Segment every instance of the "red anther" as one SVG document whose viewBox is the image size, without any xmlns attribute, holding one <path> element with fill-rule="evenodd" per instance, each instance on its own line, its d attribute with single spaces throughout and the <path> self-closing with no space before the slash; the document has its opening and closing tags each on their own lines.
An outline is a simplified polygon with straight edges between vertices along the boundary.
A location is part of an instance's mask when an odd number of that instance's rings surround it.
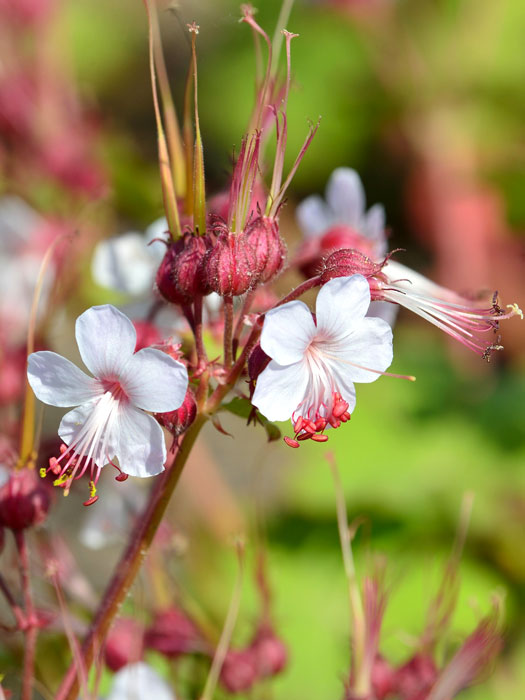
<svg viewBox="0 0 525 700">
<path fill-rule="evenodd" d="M 327 419 L 321 418 L 317 420 L 315 424 L 317 433 L 318 432 L 323 431 L 326 427 L 327 423 Z"/>
<path fill-rule="evenodd" d="M 311 438 L 312 437 L 312 433 L 306 432 L 304 432 L 299 435 L 296 436 L 297 440 L 299 441 L 303 441 Z"/>
<path fill-rule="evenodd" d="M 341 423 L 341 421 L 337 419 L 332 416 L 329 416 L 328 419 L 329 424 L 334 428 L 336 428 L 340 427 Z"/>
<path fill-rule="evenodd" d="M 286 436 L 285 435 L 284 440 L 287 445 L 292 448 L 299 448 L 299 446 L 300 446 L 298 441 Z"/>
<path fill-rule="evenodd" d="M 294 431 L 296 434 L 300 432 L 303 427 L 304 423 L 304 419 L 301 415 L 296 421 L 294 425 Z"/>
<path fill-rule="evenodd" d="M 58 463 L 58 461 L 56 457 L 51 457 L 49 460 L 49 470 L 53 472 L 53 474 L 57 475 L 60 473 L 61 469 Z M 61 446 L 61 452 L 63 451 L 62 448 L 64 446 Z"/>
<path fill-rule="evenodd" d="M 351 415 L 349 412 L 345 412 L 340 418 L 340 419 L 342 422 L 346 422 L 351 419 Z"/>
<path fill-rule="evenodd" d="M 325 442 L 328 440 L 329 436 L 325 434 L 315 434 L 311 436 L 311 439 L 316 442 Z"/>
<path fill-rule="evenodd" d="M 84 506 L 89 506 L 95 503 L 98 499 L 99 498 L 98 495 L 94 495 L 84 502 L 83 503 Z"/>
<path fill-rule="evenodd" d="M 121 472 L 120 474 L 115 477 L 115 480 L 122 482 L 126 481 L 128 478 L 128 474 Z"/>
<path fill-rule="evenodd" d="M 67 448 L 65 444 L 63 443 L 61 443 L 59 450 L 61 454 L 64 454 L 66 452 Z"/>
<path fill-rule="evenodd" d="M 316 432 L 316 426 L 315 422 L 312 421 L 307 419 L 304 419 L 303 430 L 307 431 L 307 432 L 312 434 Z"/>
<path fill-rule="evenodd" d="M 342 400 L 338 400 L 335 404 L 332 410 L 332 414 L 337 418 L 338 418 L 344 414 L 347 410 L 349 406 L 349 404 Z"/>
</svg>

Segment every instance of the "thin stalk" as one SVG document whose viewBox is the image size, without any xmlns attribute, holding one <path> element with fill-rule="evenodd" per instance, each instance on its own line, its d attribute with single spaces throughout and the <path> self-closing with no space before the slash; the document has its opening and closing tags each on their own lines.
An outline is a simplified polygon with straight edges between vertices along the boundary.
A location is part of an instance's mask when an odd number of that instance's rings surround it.
<svg viewBox="0 0 525 700">
<path fill-rule="evenodd" d="M 231 367 L 233 359 L 233 352 L 232 348 L 233 338 L 233 296 L 225 296 L 223 301 L 224 321 L 224 364 L 227 369 Z"/>
<path fill-rule="evenodd" d="M 182 438 L 178 449 L 173 456 L 164 473 L 156 479 L 143 516 L 137 520 L 136 526 L 132 532 L 126 549 L 107 588 L 96 616 L 81 649 L 82 659 L 86 672 L 91 668 L 95 652 L 102 644 L 110 627 L 133 583 L 138 573 L 164 515 L 169 502 L 198 434 L 206 421 L 206 417 L 200 414 Z M 55 700 L 76 700 L 78 692 L 78 683 L 76 665 L 73 660 L 56 695 Z"/>
<path fill-rule="evenodd" d="M 272 40 L 272 73 L 274 76 L 277 72 L 279 58 L 282 45 L 283 36 L 284 36 L 282 31 L 288 23 L 292 8 L 293 8 L 294 0 L 283 0 Z"/>
<path fill-rule="evenodd" d="M 212 700 L 217 684 L 219 677 L 231 640 L 240 605 L 243 578 L 244 562 L 244 549 L 242 543 L 238 542 L 237 546 L 238 564 L 238 571 L 228 611 L 222 632 L 212 663 L 210 671 L 200 700 Z"/>
<path fill-rule="evenodd" d="M 249 311 L 255 295 L 255 290 L 251 290 L 246 293 L 243 304 L 240 311 L 234 328 L 232 344 L 233 358 L 235 361 L 240 338 L 242 331 L 244 318 Z"/>
<path fill-rule="evenodd" d="M 25 612 L 26 620 L 26 625 L 24 631 L 24 653 L 22 683 L 21 700 L 31 700 L 34 672 L 36 647 L 38 631 L 37 627 L 30 583 L 29 560 L 25 536 L 22 530 L 14 531 L 15 540 L 18 553 Z"/>
<path fill-rule="evenodd" d="M 290 301 L 292 301 L 298 298 L 308 291 L 316 286 L 320 286 L 320 276 L 316 276 L 307 280 L 299 285 L 295 288 L 288 294 L 280 300 L 271 308 L 276 308 Z"/>
<path fill-rule="evenodd" d="M 197 24 L 189 25 L 189 30 L 192 34 L 191 38 L 194 87 L 194 107 L 195 129 L 194 161 L 193 166 L 193 220 L 194 230 L 201 235 L 206 234 L 206 207 L 204 166 L 203 147 L 200 129 L 198 106 L 198 82 L 196 48 L 196 36 L 199 32 L 199 28 Z"/>
<path fill-rule="evenodd" d="M 354 675 L 353 689 L 358 697 L 368 697 L 370 680 L 362 671 L 365 667 L 364 660 L 365 656 L 366 630 L 364 610 L 353 557 L 346 505 L 340 475 L 333 455 L 329 454 L 327 458 L 332 474 L 335 491 L 337 519 L 345 572 L 347 578 L 349 598 L 353 624 L 353 648 L 354 656 L 352 660 Z"/>
<path fill-rule="evenodd" d="M 0 573 L 0 590 L 3 594 L 12 611 L 18 629 L 23 630 L 26 626 L 26 619 L 22 608 L 18 605 L 7 584 L 7 583 Z"/>
<path fill-rule="evenodd" d="M 195 343 L 197 355 L 197 363 L 199 368 L 207 366 L 208 360 L 203 340 L 203 325 L 202 321 L 203 297 L 199 295 L 194 302 L 194 324 L 193 328 L 195 339 Z"/>
</svg>

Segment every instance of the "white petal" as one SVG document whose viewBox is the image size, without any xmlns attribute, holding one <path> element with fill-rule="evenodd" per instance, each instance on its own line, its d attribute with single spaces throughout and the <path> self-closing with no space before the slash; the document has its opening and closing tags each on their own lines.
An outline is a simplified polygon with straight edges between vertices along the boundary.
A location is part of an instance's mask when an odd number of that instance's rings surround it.
<svg viewBox="0 0 525 700">
<path fill-rule="evenodd" d="M 333 278 L 322 287 L 318 295 L 316 305 L 316 316 L 318 337 L 325 334 L 327 340 L 332 341 L 345 338 L 351 331 L 361 323 L 367 312 L 370 304 L 370 290 L 368 282 L 364 276 L 356 274 L 348 277 Z"/>
<path fill-rule="evenodd" d="M 354 384 L 348 374 L 346 366 L 334 362 L 330 367 L 334 383 L 343 400 L 348 403 L 348 412 L 352 413 L 356 404 L 356 393 Z"/>
<path fill-rule="evenodd" d="M 66 407 L 75 406 L 90 400 L 103 393 L 99 382 L 86 374 L 67 359 L 53 352 L 47 351 L 40 351 L 30 355 L 28 359 L 28 367 L 27 374 L 29 383 L 38 399 L 53 406 Z"/>
<path fill-rule="evenodd" d="M 129 405 L 121 404 L 114 426 L 114 440 L 117 445 L 116 452 L 120 467 L 124 473 L 139 477 L 147 477 L 156 475 L 163 471 L 166 457 L 166 449 L 164 437 L 161 427 L 152 417 Z"/>
<path fill-rule="evenodd" d="M 385 231 L 386 221 L 384 207 L 380 204 L 376 204 L 370 208 L 365 216 L 364 225 L 361 232 L 368 238 L 376 243 L 376 256 L 381 257 L 385 255 L 387 251 L 387 240 Z"/>
<path fill-rule="evenodd" d="M 308 382 L 308 372 L 303 362 L 282 366 L 272 360 L 265 370 L 259 375 L 252 400 L 252 404 L 256 406 L 264 416 L 270 420 L 283 421 L 289 419 L 304 397 Z"/>
<path fill-rule="evenodd" d="M 132 403 L 139 408 L 149 411 L 158 412 L 165 412 L 174 410 L 182 405 L 188 384 L 188 376 L 185 366 L 160 350 L 152 348 L 144 348 L 136 353 L 131 357 L 120 375 L 120 381 L 123 388 Z"/>
<path fill-rule="evenodd" d="M 305 350 L 315 334 L 315 325 L 310 311 L 304 303 L 299 301 L 292 301 L 270 311 L 266 314 L 261 335 L 261 346 L 265 353 L 281 365 L 287 365 L 297 362 L 303 358 Z"/>
<path fill-rule="evenodd" d="M 366 383 L 373 382 L 381 376 L 378 372 L 384 372 L 390 365 L 393 359 L 392 336 L 392 330 L 386 321 L 378 318 L 365 318 L 349 337 L 347 342 L 331 349 L 328 354 L 338 358 L 338 361 L 329 360 L 330 366 L 339 377 L 345 377 L 347 381 Z M 362 368 L 368 368 L 377 371 L 371 372 Z"/>
<path fill-rule="evenodd" d="M 332 215 L 322 198 L 318 195 L 312 195 L 299 204 L 296 209 L 296 217 L 300 227 L 306 238 L 316 237 L 324 233 L 333 223 Z"/>
<path fill-rule="evenodd" d="M 107 240 L 100 243 L 96 247 L 92 263 L 92 271 L 93 277 L 98 284 L 127 294 L 140 295 L 151 290 L 157 261 L 148 248 L 143 234 L 131 232 Z"/>
<path fill-rule="evenodd" d="M 393 303 L 381 301 L 372 301 L 368 311 L 367 316 L 383 319 L 385 321 L 393 328 L 395 324 L 399 310 L 399 306 Z"/>
<path fill-rule="evenodd" d="M 151 698 L 157 700 L 177 700 L 170 687 L 155 670 L 142 661 L 134 664 L 129 664 L 120 670 L 114 675 L 112 688 L 107 700 L 145 700 L 145 698 Z"/>
<path fill-rule="evenodd" d="M 98 378 L 117 378 L 135 350 L 136 338 L 136 333 L 132 323 L 124 314 L 111 305 L 93 306 L 77 318 L 75 334 L 77 342 L 82 359 L 87 368 Z"/>
<path fill-rule="evenodd" d="M 97 409 L 98 403 L 101 399 L 99 399 L 86 403 L 70 411 L 64 415 L 59 426 L 58 435 L 66 445 L 70 445 L 80 440 L 82 443 L 81 432 L 85 433 L 84 428 Z M 108 437 L 107 441 L 102 440 L 103 435 L 100 435 L 100 439 L 96 441 L 96 445 L 92 454 L 92 459 L 99 467 L 103 467 L 113 459 L 116 453 L 116 445 L 112 432 Z"/>
<path fill-rule="evenodd" d="M 342 223 L 357 228 L 363 216 L 365 208 L 365 195 L 363 186 L 360 178 L 358 174 L 355 170 L 348 168 L 338 168 L 332 174 L 329 180 L 326 191 L 326 198 L 338 223 Z"/>
</svg>

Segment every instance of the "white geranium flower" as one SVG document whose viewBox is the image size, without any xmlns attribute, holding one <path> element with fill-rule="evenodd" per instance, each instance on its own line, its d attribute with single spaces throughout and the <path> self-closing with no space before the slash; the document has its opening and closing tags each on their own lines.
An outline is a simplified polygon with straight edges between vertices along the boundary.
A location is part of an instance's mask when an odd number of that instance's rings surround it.
<svg viewBox="0 0 525 700">
<path fill-rule="evenodd" d="M 152 667 L 142 661 L 137 663 L 130 664 L 115 673 L 111 690 L 106 700 L 146 700 L 150 699 L 161 700 L 176 700 L 176 696 L 167 683 Z"/>
<path fill-rule="evenodd" d="M 65 445 L 60 456 L 50 460 L 50 468 L 58 477 L 57 482 L 68 490 L 73 480 L 81 477 L 89 466 L 91 470 L 92 497 L 88 502 L 95 502 L 95 486 L 102 467 L 117 457 L 121 472 L 143 478 L 161 473 L 166 456 L 166 449 L 162 431 L 156 420 L 144 411 L 165 412 L 174 410 L 181 405 L 185 395 L 188 381 L 186 368 L 165 353 L 153 348 L 145 348 L 135 353 L 136 333 L 132 323 L 126 316 L 111 305 L 91 307 L 76 320 L 76 339 L 83 362 L 94 376 L 90 377 L 65 358 L 53 352 L 44 351 L 31 354 L 28 363 L 28 380 L 36 395 L 44 403 L 61 407 L 78 406 L 63 417 L 58 432 Z"/>
<path fill-rule="evenodd" d="M 165 253 L 165 246 L 160 242 L 152 242 L 162 237 L 168 229 L 166 218 L 160 218 L 151 224 L 144 233 L 130 232 L 102 241 L 96 246 L 92 262 L 92 274 L 96 282 L 102 286 L 133 296 L 141 296 L 151 291 L 156 271 Z"/>
<path fill-rule="evenodd" d="M 356 401 L 354 382 L 372 382 L 390 366 L 393 356 L 391 327 L 382 319 L 366 317 L 370 302 L 369 284 L 362 274 L 332 279 L 322 287 L 317 297 L 315 321 L 307 306 L 301 301 L 292 301 L 266 313 L 261 336 L 261 347 L 272 360 L 258 378 L 252 402 L 269 420 L 293 420 L 296 439 L 301 440 L 311 438 L 317 441 L 324 441 L 328 438 L 323 432 L 327 426 L 337 427 L 348 419 Z M 286 438 L 288 444 L 297 448 L 299 442 Z"/>
<path fill-rule="evenodd" d="M 318 237 L 324 234 L 330 229 L 336 226 L 347 226 L 374 244 L 374 249 L 378 259 L 387 253 L 387 244 L 385 232 L 385 214 L 383 206 L 379 204 L 372 206 L 366 213 L 366 201 L 364 189 L 358 173 L 350 168 L 342 167 L 334 170 L 328 182 L 325 193 L 326 197 L 326 202 L 318 195 L 313 195 L 304 200 L 297 208 L 296 213 L 299 224 L 304 233 L 306 238 Z"/>
</svg>

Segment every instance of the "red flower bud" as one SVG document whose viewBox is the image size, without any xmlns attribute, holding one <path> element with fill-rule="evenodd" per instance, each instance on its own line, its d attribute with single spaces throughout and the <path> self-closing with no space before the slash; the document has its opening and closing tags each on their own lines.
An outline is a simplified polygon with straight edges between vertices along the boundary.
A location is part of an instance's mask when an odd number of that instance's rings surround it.
<svg viewBox="0 0 525 700">
<path fill-rule="evenodd" d="M 438 670 L 435 663 L 431 657 L 423 654 L 415 654 L 412 658 L 397 670 L 395 682 L 396 688 L 396 694 L 403 700 L 422 700 L 424 699 L 436 680 L 438 675 Z"/>
<path fill-rule="evenodd" d="M 288 659 L 288 653 L 283 641 L 277 637 L 271 628 L 264 626 L 259 629 L 251 645 L 250 645 L 255 653 L 257 673 L 259 679 L 270 677 L 275 675 L 282 671 L 285 667 Z"/>
<path fill-rule="evenodd" d="M 169 430 L 174 436 L 178 436 L 185 432 L 195 419 L 197 410 L 195 398 L 191 389 L 189 387 L 182 404 L 179 408 L 171 412 L 159 413 L 155 414 L 156 418 L 161 425 Z"/>
<path fill-rule="evenodd" d="M 308 278 L 317 275 L 322 267 L 323 260 L 328 254 L 344 248 L 353 248 L 372 258 L 376 256 L 376 248 L 373 242 L 349 226 L 337 225 L 329 229 L 321 236 L 310 237 L 301 246 L 297 256 L 297 261 L 300 271 Z"/>
<path fill-rule="evenodd" d="M 280 235 L 277 223 L 274 219 L 262 216 L 259 216 L 248 225 L 245 232 L 246 237 L 254 251 L 259 271 L 259 280 L 262 284 L 268 282 L 282 270 L 286 257 L 286 247 L 284 242 Z"/>
<path fill-rule="evenodd" d="M 245 233 L 235 234 L 224 231 L 218 234 L 215 244 L 208 252 L 204 261 L 204 275 L 209 290 L 217 293 L 221 296 L 238 296 L 253 288 L 259 279 L 259 271 L 254 250 L 248 241 Z"/>
<path fill-rule="evenodd" d="M 229 650 L 222 666 L 220 676 L 220 680 L 225 689 L 231 693 L 239 693 L 250 689 L 255 683 L 257 679 L 257 661 L 255 652 L 249 646 L 247 649 L 237 650 Z"/>
<path fill-rule="evenodd" d="M 46 518 L 50 503 L 49 492 L 32 469 L 24 469 L 13 473 L 8 481 L 0 490 L 0 524 L 14 531 L 21 530 L 41 524 Z"/>
<path fill-rule="evenodd" d="M 209 241 L 205 236 L 198 236 L 188 231 L 181 238 L 170 244 L 158 270 L 156 278 L 157 287 L 161 295 L 169 302 L 182 305 L 190 303 L 196 295 L 203 295 L 207 293 L 202 284 L 202 265 Z"/>
<path fill-rule="evenodd" d="M 380 278 L 385 276 L 380 272 L 384 266 L 386 261 L 379 263 L 375 263 L 368 257 L 356 249 L 342 249 L 333 253 L 325 260 L 321 274 L 321 285 L 336 277 L 350 276 L 354 274 L 360 274 L 368 278 L 370 283 L 374 281 L 370 278 Z"/>
<path fill-rule="evenodd" d="M 143 635 L 143 628 L 138 622 L 131 618 L 118 618 L 114 624 L 108 635 L 105 647 L 105 660 L 108 668 L 114 672 L 131 663 L 137 662 L 142 659 L 144 646 Z"/>
<path fill-rule="evenodd" d="M 193 621 L 181 610 L 175 607 L 171 607 L 157 614 L 152 625 L 148 629 L 145 636 L 145 643 L 147 648 L 156 650 L 169 658 L 174 658 L 184 654 L 202 651 L 204 647 L 202 636 Z"/>
<path fill-rule="evenodd" d="M 375 700 L 383 700 L 393 694 L 396 689 L 396 672 L 388 662 L 379 653 L 374 660 L 371 672 L 371 683 Z"/>
</svg>

